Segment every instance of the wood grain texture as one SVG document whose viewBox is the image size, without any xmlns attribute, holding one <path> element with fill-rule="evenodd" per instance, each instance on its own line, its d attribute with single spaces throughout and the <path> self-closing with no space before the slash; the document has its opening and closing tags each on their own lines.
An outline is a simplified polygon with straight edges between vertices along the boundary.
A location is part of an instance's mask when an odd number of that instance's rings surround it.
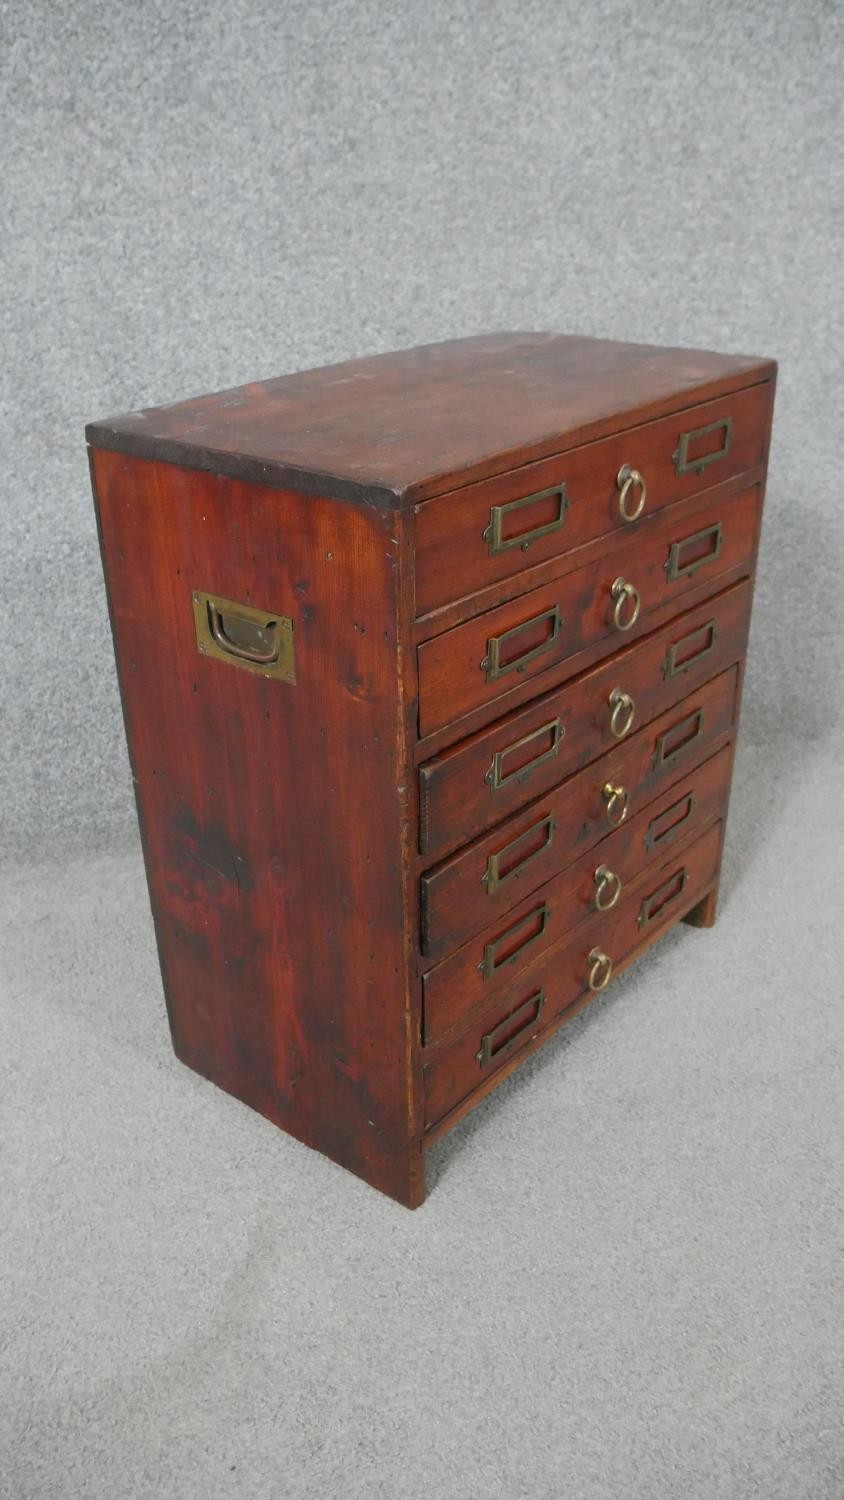
<svg viewBox="0 0 844 1500">
<path fill-rule="evenodd" d="M 752 357 L 640 345 L 545 332 L 503 332 L 419 347 L 249 384 L 218 393 L 91 423 L 86 432 L 90 444 L 272 485 L 343 498 L 389 511 L 492 473 L 498 473 L 624 427 L 772 377 L 774 363 Z"/>
<path fill-rule="evenodd" d="M 136 795 L 174 1047 L 186 1063 L 399 1202 L 415 1208 L 425 1199 L 424 1149 L 593 998 L 584 988 L 590 946 L 606 945 L 618 973 L 675 921 L 714 921 L 769 440 L 775 371 L 772 361 L 521 332 L 458 340 L 255 384 L 89 426 L 92 474 Z M 197 591 L 291 619 L 296 683 L 241 669 Z M 616 473 L 624 462 L 645 472 L 649 496 L 641 517 L 620 519 Z M 613 624 L 611 584 L 620 575 L 641 593 L 641 616 L 630 631 Z M 611 910 L 594 910 L 598 864 L 614 869 L 621 891 Z M 632 697 L 636 715 L 620 739 L 609 729 L 613 689 Z M 494 517 L 513 547 L 491 556 L 493 510 L 544 489 L 552 493 Z M 482 663 L 498 636 L 504 672 L 495 682 Z M 539 538 L 522 534 L 561 517 L 560 485 L 566 485 L 565 521 Z M 544 610 L 565 614 L 546 651 Z M 540 979 L 548 998 L 540 1016 L 528 987 Z M 692 431 L 694 468 L 678 461 Z M 513 657 L 543 647 L 522 673 Z M 212 632 L 202 656 L 195 626 Z"/>
<path fill-rule="evenodd" d="M 420 847 L 428 862 L 438 859 L 507 816 L 660 715 L 702 683 L 742 657 L 746 647 L 752 592 L 747 580 L 715 596 L 563 685 L 420 767 Z M 623 704 L 613 719 L 613 694 L 619 690 L 632 702 L 632 712 Z M 613 734 L 612 724 L 628 732 Z"/>
<path fill-rule="evenodd" d="M 424 1038 L 427 1044 L 464 1019 L 475 1008 L 510 990 L 542 955 L 559 947 L 570 931 L 593 916 L 598 888 L 596 872 L 602 866 L 615 877 L 602 896 L 603 905 L 616 891 L 616 879 L 623 894 L 652 865 L 665 861 L 667 854 L 697 838 L 703 828 L 725 814 L 732 766 L 732 746 L 727 746 L 572 863 L 561 874 L 543 884 L 423 975 Z M 489 971 L 484 960 L 492 944 L 496 967 Z"/>
<path fill-rule="evenodd" d="M 551 459 L 469 486 L 420 505 L 417 512 L 416 611 L 422 615 L 601 537 L 609 547 L 613 536 L 632 542 L 643 523 L 667 506 L 750 470 L 761 461 L 771 400 L 771 383 L 765 382 L 733 395 L 583 446 Z M 728 420 L 732 423 L 730 447 L 700 473 L 692 470 L 677 476 L 675 459 L 682 433 Z M 491 556 L 488 536 L 494 507 L 504 507 L 564 484 L 567 505 L 559 529 L 533 540 L 530 529 L 553 521 L 560 509 L 552 496 L 503 514 L 501 524 L 504 537 L 517 544 Z M 625 522 L 620 515 L 617 476 L 625 464 L 641 473 L 646 485 L 643 513 L 632 522 Z M 725 447 L 724 430 L 719 428 L 705 440 L 711 445 Z M 632 496 L 637 504 L 642 492 L 637 485 Z"/>
<path fill-rule="evenodd" d="M 623 545 L 618 543 L 586 566 L 419 646 L 419 726 L 422 737 L 484 705 L 497 704 L 499 713 L 506 711 L 508 694 L 523 681 L 539 680 L 548 669 L 567 662 L 587 646 L 602 643 L 606 655 L 653 629 L 652 613 L 664 605 L 673 605 L 679 614 L 691 589 L 705 578 L 714 589 L 721 574 L 742 566 L 750 572 L 762 496 L 756 486 L 726 503 L 720 498 L 694 503 L 686 502 L 654 517 Z M 614 622 L 613 582 L 620 576 L 636 587 L 640 600 L 640 613 L 631 628 L 619 629 Z M 693 559 L 692 537 L 711 528 L 710 542 L 701 542 L 702 559 L 695 572 L 674 577 L 666 570 L 672 546 L 683 547 L 683 559 Z M 483 667 L 495 641 L 502 641 L 501 656 L 511 669 L 495 679 Z M 563 618 L 555 638 L 549 616 L 555 608 Z M 535 648 L 535 653 L 522 670 L 511 664 Z M 716 527 L 720 527 L 720 548 L 715 549 Z M 620 617 L 625 624 L 632 611 L 625 609 Z"/>
<path fill-rule="evenodd" d="M 375 513 L 105 452 L 94 452 L 93 467 L 127 730 L 174 1046 L 182 1060 L 300 1138 L 404 1203 L 415 1204 L 424 1193 L 421 1152 L 411 1139 L 413 1092 L 402 892 L 402 771 L 397 682 L 397 544 L 387 521 Z M 196 588 L 293 617 L 297 684 L 291 687 L 198 655 L 190 594 Z"/>
<path fill-rule="evenodd" d="M 719 822 L 683 851 L 675 851 L 669 860 L 640 874 L 611 912 L 596 914 L 578 928 L 570 943 L 551 951 L 519 979 L 508 995 L 476 1013 L 458 1037 L 447 1037 L 423 1054 L 427 1119 L 431 1126 L 475 1089 L 484 1076 L 511 1057 L 508 1040 L 515 1052 L 544 1030 L 581 997 L 592 998 L 587 982 L 593 950 L 599 950 L 615 963 L 641 951 L 651 935 L 664 930 L 665 924 L 681 918 L 695 902 L 699 902 L 717 873 L 723 827 Z M 479 1059 L 485 1034 L 492 1037 L 491 1048 L 498 1049 L 487 1065 Z"/>
<path fill-rule="evenodd" d="M 734 724 L 738 670 L 735 666 L 697 690 L 651 724 L 569 778 L 424 875 L 420 881 L 423 916 L 423 953 L 437 958 L 511 908 L 520 898 L 594 845 L 610 830 L 603 788 L 607 782 L 627 790 L 627 817 L 632 817 L 666 786 L 671 786 L 716 750 Z M 491 856 L 497 856 L 508 877 L 491 892 L 486 879 Z M 660 756 L 660 745 L 669 747 L 667 759 Z"/>
</svg>

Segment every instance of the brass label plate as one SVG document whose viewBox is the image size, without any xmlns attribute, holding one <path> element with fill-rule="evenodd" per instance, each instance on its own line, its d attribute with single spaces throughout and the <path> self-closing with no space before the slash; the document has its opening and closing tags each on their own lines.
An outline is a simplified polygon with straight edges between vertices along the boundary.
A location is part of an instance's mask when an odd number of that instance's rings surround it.
<svg viewBox="0 0 844 1500">
<path fill-rule="evenodd" d="M 197 648 L 201 654 L 271 679 L 279 679 L 290 684 L 296 684 L 293 619 L 288 617 L 198 590 L 191 592 Z"/>
</svg>

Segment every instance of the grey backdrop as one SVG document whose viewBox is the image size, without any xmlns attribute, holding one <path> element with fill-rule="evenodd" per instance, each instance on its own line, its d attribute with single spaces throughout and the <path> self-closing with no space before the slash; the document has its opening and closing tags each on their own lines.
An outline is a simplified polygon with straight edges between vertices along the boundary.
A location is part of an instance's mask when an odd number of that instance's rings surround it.
<svg viewBox="0 0 844 1500">
<path fill-rule="evenodd" d="M 0 824 L 5 863 L 0 1024 L 3 1196 L 0 1492 L 13 1496 L 578 1496 L 677 1496 L 820 1500 L 842 1494 L 841 1297 L 833 1257 L 841 1135 L 841 793 L 843 203 L 841 6 L 819 0 L 641 4 L 412 0 L 401 3 L 4 0 L 2 26 L 2 566 Z M 767 511 L 719 928 L 712 934 L 678 933 L 435 1152 L 436 1191 L 420 1214 L 407 1216 L 182 1070 L 170 1056 L 144 893 L 81 433 L 86 419 L 357 354 L 499 327 L 540 327 L 774 355 L 781 364 Z"/>
</svg>

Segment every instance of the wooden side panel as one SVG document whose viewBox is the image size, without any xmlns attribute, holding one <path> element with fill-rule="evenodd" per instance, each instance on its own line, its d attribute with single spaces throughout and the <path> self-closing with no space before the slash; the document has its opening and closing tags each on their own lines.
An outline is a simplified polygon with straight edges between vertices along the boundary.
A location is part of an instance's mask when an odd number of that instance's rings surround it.
<svg viewBox="0 0 844 1500">
<path fill-rule="evenodd" d="M 304 1141 L 409 1206 L 424 1197 L 423 1159 L 416 1129 L 414 1038 L 406 969 L 401 857 L 402 792 L 405 753 L 398 679 L 398 540 L 389 515 L 106 451 L 94 451 L 92 465 L 124 709 L 174 1047 L 181 1059 Z M 296 684 L 273 680 L 197 653 L 191 593 L 197 589 L 293 618 Z"/>
</svg>

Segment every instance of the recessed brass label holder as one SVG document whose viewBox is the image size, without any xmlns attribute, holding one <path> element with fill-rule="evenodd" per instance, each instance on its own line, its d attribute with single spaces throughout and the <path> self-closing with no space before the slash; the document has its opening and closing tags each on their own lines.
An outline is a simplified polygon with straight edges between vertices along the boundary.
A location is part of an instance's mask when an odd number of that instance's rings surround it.
<svg viewBox="0 0 844 1500">
<path fill-rule="evenodd" d="M 685 431 L 680 434 L 678 446 L 672 456 L 675 467 L 675 473 L 679 477 L 689 473 L 702 474 L 709 465 L 727 457 L 731 448 L 733 436 L 733 426 L 732 417 L 728 416 L 698 429 Z M 693 444 L 716 434 L 720 435 L 719 446 L 696 456 L 691 455 L 690 450 Z"/>
<path fill-rule="evenodd" d="M 483 538 L 488 544 L 489 556 L 497 556 L 516 547 L 525 552 L 536 541 L 561 529 L 564 523 L 569 504 L 565 483 L 504 504 L 491 507 L 489 523 L 482 534 Z M 556 513 L 551 520 L 509 537 L 504 537 L 503 530 L 505 517 L 551 497 L 556 501 Z"/>
<path fill-rule="evenodd" d="M 292 684 L 296 683 L 293 622 L 291 618 L 196 590 L 191 593 L 198 651 L 203 655 L 240 667 L 268 678 L 277 678 Z"/>
</svg>

